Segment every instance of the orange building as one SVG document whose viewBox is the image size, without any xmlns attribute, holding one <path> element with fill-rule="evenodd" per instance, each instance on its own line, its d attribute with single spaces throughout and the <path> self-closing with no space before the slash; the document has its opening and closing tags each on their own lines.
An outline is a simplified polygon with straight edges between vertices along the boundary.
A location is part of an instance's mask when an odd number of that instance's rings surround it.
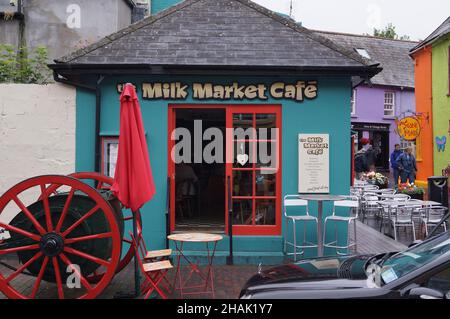
<svg viewBox="0 0 450 319">
<path fill-rule="evenodd" d="M 421 121 L 421 131 L 419 136 L 416 141 L 416 157 L 418 170 L 417 173 L 417 183 L 426 183 L 429 176 L 433 176 L 433 134 L 432 111 L 432 46 L 427 46 L 411 54 L 415 61 L 415 83 L 416 105 L 416 113 Z"/>
</svg>

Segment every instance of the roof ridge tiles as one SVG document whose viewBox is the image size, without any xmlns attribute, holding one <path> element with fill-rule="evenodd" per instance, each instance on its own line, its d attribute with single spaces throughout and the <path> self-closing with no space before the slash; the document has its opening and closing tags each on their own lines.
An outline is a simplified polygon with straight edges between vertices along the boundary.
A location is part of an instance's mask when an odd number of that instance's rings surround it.
<svg viewBox="0 0 450 319">
<path fill-rule="evenodd" d="M 401 42 L 414 43 L 419 43 L 419 41 L 411 40 L 399 39 L 395 39 L 387 38 L 376 36 L 371 35 L 357 34 L 342 32 L 329 31 L 313 29 L 308 29 L 311 31 L 319 33 L 329 34 L 334 35 L 351 36 L 364 38 L 380 40 L 393 41 Z"/>
</svg>

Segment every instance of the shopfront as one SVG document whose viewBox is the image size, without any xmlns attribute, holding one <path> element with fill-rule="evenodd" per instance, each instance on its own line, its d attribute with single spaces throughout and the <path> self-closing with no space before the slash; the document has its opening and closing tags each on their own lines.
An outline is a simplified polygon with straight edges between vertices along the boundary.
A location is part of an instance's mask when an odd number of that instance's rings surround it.
<svg viewBox="0 0 450 319">
<path fill-rule="evenodd" d="M 390 130 L 390 124 L 374 123 L 352 123 L 352 128 L 357 134 L 357 142 L 355 139 L 355 151 L 360 150 L 363 146 L 360 141 L 363 138 L 369 139 L 374 150 L 376 155 L 376 159 L 375 166 L 378 171 L 389 171 L 390 146 L 390 137 L 391 139 Z"/>
<path fill-rule="evenodd" d="M 349 151 L 351 130 L 349 102 L 352 89 L 352 77 L 369 78 L 381 70 L 375 65 L 371 65 L 364 59 L 272 12 L 246 0 L 193 0 L 184 2 L 81 51 L 61 59 L 52 66 L 60 81 L 77 87 L 76 171 L 92 171 L 98 167 L 104 174 L 113 175 L 119 128 L 119 95 L 123 83 L 133 83 L 137 90 L 142 111 L 152 169 L 157 192 L 153 200 L 143 206 L 142 213 L 145 240 L 155 248 L 165 247 L 167 233 L 183 231 L 203 231 L 221 233 L 225 236 L 218 246 L 218 256 L 227 256 L 229 252 L 229 234 L 232 229 L 234 255 L 243 262 L 257 262 L 262 258 L 283 257 L 283 236 L 291 235 L 285 227 L 282 211 L 283 197 L 288 194 L 311 193 L 349 194 L 351 163 Z M 305 154 L 323 159 L 321 163 L 313 162 L 306 166 L 300 147 L 308 148 Z M 308 227 L 308 237 L 314 240 L 317 234 Z M 331 212 L 331 207 L 325 206 L 325 216 Z M 320 172 L 314 175 L 315 167 L 320 167 Z M 305 254 L 311 256 L 316 252 L 312 250 Z M 313 203 L 310 212 L 316 214 Z"/>
</svg>

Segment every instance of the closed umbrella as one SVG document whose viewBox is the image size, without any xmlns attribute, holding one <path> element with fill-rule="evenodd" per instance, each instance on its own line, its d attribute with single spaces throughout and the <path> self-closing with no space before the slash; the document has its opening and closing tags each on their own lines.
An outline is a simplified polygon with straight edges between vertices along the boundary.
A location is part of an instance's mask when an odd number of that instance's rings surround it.
<svg viewBox="0 0 450 319">
<path fill-rule="evenodd" d="M 137 238 L 136 214 L 139 210 L 147 201 L 151 200 L 155 193 L 155 187 L 152 174 L 142 118 L 141 111 L 135 88 L 132 84 L 128 83 L 124 85 L 122 93 L 120 97 L 120 127 L 118 153 L 113 186 L 110 188 L 116 197 L 117 197 L 124 207 L 132 209 L 133 215 L 133 230 L 135 238 Z M 137 297 L 140 291 L 139 282 L 139 271 L 137 257 L 137 253 L 135 256 L 135 291 Z"/>
</svg>

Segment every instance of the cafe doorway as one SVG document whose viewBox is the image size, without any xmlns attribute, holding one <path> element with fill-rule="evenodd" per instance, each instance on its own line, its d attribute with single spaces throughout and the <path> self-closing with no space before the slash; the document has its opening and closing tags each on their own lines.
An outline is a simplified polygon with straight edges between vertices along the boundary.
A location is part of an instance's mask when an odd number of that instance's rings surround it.
<svg viewBox="0 0 450 319">
<path fill-rule="evenodd" d="M 169 139 L 168 148 L 169 156 L 170 200 L 170 232 L 214 232 L 228 233 L 229 223 L 232 223 L 233 235 L 280 235 L 281 228 L 281 106 L 275 105 L 169 105 Z M 212 141 L 221 149 L 220 156 L 213 152 L 215 156 L 213 161 L 207 159 Z M 211 129 L 223 137 L 219 142 L 211 136 Z M 235 135 L 242 131 L 243 136 Z M 232 213 L 230 221 L 229 207 Z"/>
<path fill-rule="evenodd" d="M 213 153 L 215 161 L 203 158 L 203 150 L 212 141 L 203 138 L 208 129 L 220 130 L 222 137 L 225 137 L 226 113 L 224 108 L 197 108 L 177 108 L 173 110 L 175 128 L 183 137 L 178 140 L 186 145 L 178 154 L 181 158 L 174 163 L 175 227 L 175 231 L 192 231 L 223 232 L 225 225 L 225 161 L 223 151 L 222 155 Z M 222 150 L 225 150 L 225 139 L 223 138 L 219 143 Z"/>
</svg>

